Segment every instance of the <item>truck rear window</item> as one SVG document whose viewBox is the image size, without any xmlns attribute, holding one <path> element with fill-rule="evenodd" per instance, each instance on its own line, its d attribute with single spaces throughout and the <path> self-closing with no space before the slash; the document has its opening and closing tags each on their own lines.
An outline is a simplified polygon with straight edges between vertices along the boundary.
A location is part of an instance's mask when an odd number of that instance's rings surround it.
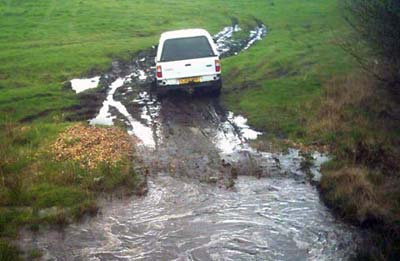
<svg viewBox="0 0 400 261">
<path fill-rule="evenodd" d="M 208 40 L 205 36 L 196 36 L 198 37 L 179 38 L 166 40 L 164 43 L 162 52 L 161 57 L 161 61 L 173 61 L 191 59 L 201 58 L 206 57 L 215 56 L 213 51 Z"/>
</svg>

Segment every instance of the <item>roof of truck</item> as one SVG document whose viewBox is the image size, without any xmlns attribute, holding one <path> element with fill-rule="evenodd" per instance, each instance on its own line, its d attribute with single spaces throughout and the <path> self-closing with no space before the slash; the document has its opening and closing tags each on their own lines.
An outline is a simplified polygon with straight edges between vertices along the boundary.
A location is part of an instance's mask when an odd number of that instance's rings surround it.
<svg viewBox="0 0 400 261">
<path fill-rule="evenodd" d="M 185 29 L 181 30 L 178 30 L 165 32 L 161 34 L 161 41 L 164 40 L 168 39 L 181 38 L 189 37 L 202 36 L 210 36 L 210 35 L 206 30 L 202 29 Z"/>
</svg>

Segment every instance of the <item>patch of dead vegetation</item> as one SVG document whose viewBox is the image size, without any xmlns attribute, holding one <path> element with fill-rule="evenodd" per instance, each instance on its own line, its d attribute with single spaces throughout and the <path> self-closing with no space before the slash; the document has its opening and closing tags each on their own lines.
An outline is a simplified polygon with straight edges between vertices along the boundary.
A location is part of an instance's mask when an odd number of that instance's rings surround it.
<svg viewBox="0 0 400 261">
<path fill-rule="evenodd" d="M 320 101 L 321 105 L 317 116 L 317 120 L 312 122 L 310 126 L 311 131 L 329 131 L 348 130 L 351 126 L 347 126 L 348 120 L 348 109 L 352 107 L 357 107 L 364 105 L 370 104 L 374 94 L 373 86 L 376 84 L 374 80 L 368 77 L 356 76 L 350 76 L 346 77 L 333 77 L 327 84 Z M 362 117 L 352 118 L 352 120 L 360 124 L 365 125 L 363 121 L 365 117 L 357 115 Z"/>
<path fill-rule="evenodd" d="M 79 124 L 70 127 L 60 134 L 56 141 L 51 146 L 57 161 L 72 161 L 77 163 L 84 168 L 94 169 L 101 163 L 105 163 L 114 166 L 123 159 L 132 157 L 134 149 L 134 139 L 124 131 L 118 128 L 106 128 L 83 125 L 84 124 Z"/>
<path fill-rule="evenodd" d="M 356 72 L 345 77 L 335 77 L 326 85 L 321 97 L 316 103 L 318 108 L 315 117 L 309 119 L 307 131 L 313 141 L 319 144 L 328 144 L 331 152 L 335 157 L 333 161 L 324 166 L 322 178 L 319 187 L 324 200 L 335 212 L 345 219 L 367 228 L 371 228 L 372 234 L 364 243 L 364 248 L 360 250 L 360 260 L 382 260 L 397 260 L 400 255 L 400 195 L 400 138 L 398 134 L 400 130 L 400 113 L 398 102 L 389 91 L 385 88 L 385 84 L 364 72 Z"/>
<path fill-rule="evenodd" d="M 384 88 L 380 88 L 380 83 L 371 76 L 361 73 L 343 77 L 334 77 L 326 86 L 322 96 L 318 103 L 319 110 L 316 112 L 316 116 L 309 120 L 307 130 L 317 145 L 329 144 L 329 149 L 337 156 L 348 161 L 352 164 L 362 164 L 372 168 L 378 168 L 383 170 L 383 172 L 395 175 L 400 169 L 397 158 L 400 156 L 400 140 L 398 134 L 400 121 L 398 115 L 398 106 L 389 94 Z"/>
<path fill-rule="evenodd" d="M 330 205 L 339 211 L 340 215 L 351 221 L 356 222 L 362 225 L 369 222 L 376 222 L 382 218 L 383 214 L 383 206 L 379 204 L 379 200 L 374 185 L 367 179 L 368 170 L 363 168 L 353 167 L 345 167 L 338 170 L 325 172 L 320 183 L 320 188 L 327 202 Z"/>
</svg>

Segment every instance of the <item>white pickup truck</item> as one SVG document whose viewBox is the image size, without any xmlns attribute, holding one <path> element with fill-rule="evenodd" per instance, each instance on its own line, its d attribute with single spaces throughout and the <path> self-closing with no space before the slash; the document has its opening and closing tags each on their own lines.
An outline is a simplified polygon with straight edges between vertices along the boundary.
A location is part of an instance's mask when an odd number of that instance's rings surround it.
<svg viewBox="0 0 400 261">
<path fill-rule="evenodd" d="M 187 29 L 183 30 L 165 32 L 161 36 L 155 60 L 156 64 L 156 82 L 157 94 L 162 95 L 171 90 L 175 90 L 180 89 L 193 91 L 197 89 L 203 89 L 215 93 L 219 93 L 221 89 L 221 66 L 218 52 L 211 36 L 206 30 L 200 29 Z"/>
</svg>

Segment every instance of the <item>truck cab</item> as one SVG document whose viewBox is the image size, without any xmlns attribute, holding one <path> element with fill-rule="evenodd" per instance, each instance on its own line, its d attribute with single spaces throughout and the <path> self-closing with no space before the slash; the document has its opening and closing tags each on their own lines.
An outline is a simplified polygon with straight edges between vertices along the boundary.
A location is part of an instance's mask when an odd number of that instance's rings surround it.
<svg viewBox="0 0 400 261">
<path fill-rule="evenodd" d="M 218 51 L 210 34 L 205 29 L 186 29 L 166 32 L 161 35 L 155 60 L 156 64 L 156 86 L 158 94 L 164 94 L 170 90 L 175 90 L 179 89 L 192 91 L 198 89 L 204 89 L 208 91 L 219 93 L 221 88 L 221 65 Z"/>
</svg>

